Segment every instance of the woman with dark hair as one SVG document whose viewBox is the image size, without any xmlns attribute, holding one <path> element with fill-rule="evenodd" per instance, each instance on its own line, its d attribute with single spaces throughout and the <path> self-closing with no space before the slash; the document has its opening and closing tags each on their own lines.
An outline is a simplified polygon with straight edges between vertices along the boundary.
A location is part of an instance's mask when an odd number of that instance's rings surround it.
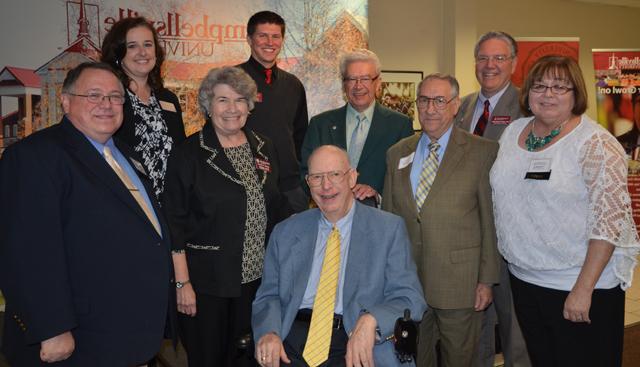
<svg viewBox="0 0 640 367">
<path fill-rule="evenodd" d="M 182 117 L 181 108 L 175 94 L 164 88 L 161 69 L 164 58 L 164 51 L 159 45 L 156 31 L 144 17 L 123 18 L 114 24 L 103 40 L 101 60 L 111 65 L 117 71 L 122 82 L 126 88 L 124 111 L 124 121 L 116 136 L 129 144 L 140 154 L 147 174 L 153 182 L 153 188 L 156 198 L 160 199 L 164 186 L 164 179 L 168 158 L 174 146 L 186 139 Z"/>
<path fill-rule="evenodd" d="M 547 56 L 538 60 L 531 69 L 521 91 L 520 104 L 528 116 L 515 121 L 506 128 L 500 140 L 500 149 L 491 173 L 498 248 L 508 263 L 515 309 L 533 366 L 591 366 L 612 367 L 621 365 L 624 318 L 625 291 L 631 284 L 640 244 L 632 216 L 630 199 L 627 189 L 627 168 L 624 150 L 610 133 L 584 114 L 587 108 L 587 92 L 580 68 L 570 57 Z"/>
</svg>

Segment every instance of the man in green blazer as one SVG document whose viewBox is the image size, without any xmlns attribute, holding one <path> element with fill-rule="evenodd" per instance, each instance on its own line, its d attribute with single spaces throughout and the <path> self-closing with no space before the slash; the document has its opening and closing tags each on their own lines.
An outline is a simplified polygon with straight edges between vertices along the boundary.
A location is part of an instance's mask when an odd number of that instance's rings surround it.
<svg viewBox="0 0 640 367">
<path fill-rule="evenodd" d="M 482 319 L 482 312 L 492 301 L 491 285 L 499 280 L 498 256 L 493 218 L 489 171 L 497 154 L 498 144 L 471 134 L 452 125 L 460 105 L 458 83 L 454 77 L 440 74 L 430 74 L 419 84 L 417 104 L 422 133 L 402 140 L 390 148 L 387 154 L 387 168 L 382 208 L 404 218 L 408 228 L 413 254 L 429 308 L 421 323 L 418 366 L 436 366 L 435 343 L 440 340 L 441 361 L 443 366 L 471 366 L 473 353 L 478 340 Z"/>
<path fill-rule="evenodd" d="M 301 169 L 302 179 L 308 173 L 307 160 L 314 149 L 322 145 L 335 145 L 348 151 L 351 167 L 357 167 L 358 176 L 357 183 L 353 190 L 356 199 L 363 200 L 369 198 L 375 199 L 382 194 L 385 171 L 385 155 L 388 148 L 400 140 L 413 134 L 412 124 L 409 117 L 384 107 L 374 100 L 381 83 L 380 77 L 381 67 L 379 59 L 373 52 L 363 49 L 358 49 L 344 55 L 340 61 L 340 72 L 343 79 L 343 87 L 348 103 L 340 108 L 323 112 L 311 119 L 301 150 Z"/>
</svg>

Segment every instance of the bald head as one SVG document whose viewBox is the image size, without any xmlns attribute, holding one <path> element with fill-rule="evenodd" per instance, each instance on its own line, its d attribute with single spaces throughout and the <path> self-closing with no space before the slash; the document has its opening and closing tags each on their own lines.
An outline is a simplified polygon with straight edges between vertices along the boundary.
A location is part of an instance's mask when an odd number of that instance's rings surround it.
<svg viewBox="0 0 640 367">
<path fill-rule="evenodd" d="M 350 167 L 348 156 L 346 151 L 338 147 L 330 145 L 324 145 L 315 149 L 308 159 L 309 174 L 307 176 L 307 183 L 309 184 L 311 195 L 313 199 L 327 219 L 334 224 L 341 218 L 345 216 L 353 205 L 354 197 L 351 190 L 356 184 L 357 172 Z"/>
</svg>

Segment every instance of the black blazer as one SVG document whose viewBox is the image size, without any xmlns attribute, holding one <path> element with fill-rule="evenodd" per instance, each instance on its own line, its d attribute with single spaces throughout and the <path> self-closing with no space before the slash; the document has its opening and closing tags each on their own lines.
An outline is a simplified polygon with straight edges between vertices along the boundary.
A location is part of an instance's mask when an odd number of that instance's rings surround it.
<svg viewBox="0 0 640 367">
<path fill-rule="evenodd" d="M 165 191 L 163 195 L 163 205 L 171 231 L 174 249 L 185 249 L 190 279 L 196 292 L 222 297 L 240 297 L 242 254 L 246 214 L 246 193 L 238 175 L 224 153 L 209 119 L 200 132 L 192 135 L 172 153 L 165 179 Z M 289 215 L 291 210 L 286 199 L 280 192 L 277 185 L 279 170 L 275 150 L 269 139 L 248 129 L 243 129 L 255 158 L 269 163 L 270 171 L 257 169 L 258 178 L 262 181 L 267 213 L 267 223 L 266 240 L 275 224 Z M 198 246 L 208 246 L 208 249 L 195 249 L 186 243 Z"/>
<path fill-rule="evenodd" d="M 98 151 L 67 119 L 63 118 L 61 123 L 35 133 L 7 149 L 0 163 L 0 285 L 7 299 L 3 350 L 12 366 L 40 366 L 39 351 L 41 341 L 70 330 L 76 340 L 76 349 L 69 359 L 56 365 L 65 366 L 123 366 L 144 363 L 158 351 L 165 329 L 168 314 L 173 306 L 172 268 L 168 228 L 152 195 L 151 202 L 160 222 L 164 236 L 160 237 L 138 204 Z M 117 148 L 128 158 L 134 153 L 127 146 L 116 141 Z M 150 180 L 138 173 L 148 193 L 152 194 Z"/>
<path fill-rule="evenodd" d="M 159 102 L 162 101 L 171 103 L 175 107 L 175 112 L 162 108 L 162 114 L 168 129 L 168 134 L 173 140 L 174 146 L 178 145 L 186 139 L 181 108 L 177 96 L 167 89 L 162 89 L 158 91 L 154 91 L 155 96 Z M 122 126 L 116 133 L 116 137 L 122 140 L 132 147 L 137 146 L 140 142 L 139 138 L 135 136 L 135 125 L 140 122 L 140 117 L 135 115 L 133 109 L 128 93 L 125 93 L 125 103 L 123 107 L 124 119 Z"/>
</svg>

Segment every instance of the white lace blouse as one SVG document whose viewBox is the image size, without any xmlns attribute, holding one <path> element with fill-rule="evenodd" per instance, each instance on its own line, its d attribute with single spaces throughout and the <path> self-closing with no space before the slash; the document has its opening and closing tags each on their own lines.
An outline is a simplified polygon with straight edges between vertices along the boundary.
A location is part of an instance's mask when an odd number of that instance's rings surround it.
<svg viewBox="0 0 640 367">
<path fill-rule="evenodd" d="M 619 282 L 624 290 L 630 285 L 637 255 L 640 250 L 640 243 L 632 217 L 630 198 L 627 189 L 627 168 L 625 152 L 613 136 L 584 114 L 580 123 L 574 130 L 546 149 L 536 152 L 529 152 L 518 145 L 518 137 L 532 117 L 515 120 L 504 132 L 500 140 L 500 150 L 491 171 L 491 184 L 493 191 L 494 211 L 499 250 L 509 263 L 514 275 L 524 274 L 525 280 L 542 286 L 570 290 L 584 262 L 590 238 L 604 240 L 616 246 L 613 255 L 600 280 Z M 534 159 L 548 159 L 552 171 L 549 180 L 524 179 Z"/>
</svg>

